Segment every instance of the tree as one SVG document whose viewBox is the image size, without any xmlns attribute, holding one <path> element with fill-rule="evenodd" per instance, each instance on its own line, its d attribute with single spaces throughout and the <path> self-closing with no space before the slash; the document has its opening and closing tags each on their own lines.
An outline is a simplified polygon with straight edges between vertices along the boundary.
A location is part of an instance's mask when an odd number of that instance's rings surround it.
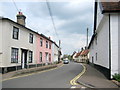
<svg viewBox="0 0 120 90">
<path fill-rule="evenodd" d="M 64 54 L 63 56 L 63 60 L 67 58 L 67 59 L 72 60 L 72 59 L 71 55 Z"/>
</svg>

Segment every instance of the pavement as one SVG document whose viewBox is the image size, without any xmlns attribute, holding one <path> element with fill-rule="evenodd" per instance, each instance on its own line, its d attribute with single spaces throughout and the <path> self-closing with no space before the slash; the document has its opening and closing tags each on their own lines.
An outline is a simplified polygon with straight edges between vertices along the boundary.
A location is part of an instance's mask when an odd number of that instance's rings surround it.
<svg viewBox="0 0 120 90">
<path fill-rule="evenodd" d="M 77 80 L 77 84 L 78 82 L 79 84 L 85 86 L 83 87 L 94 88 L 112 88 L 112 89 L 113 90 L 113 88 L 118 88 L 119 87 L 115 84 L 110 80 L 109 80 L 100 72 L 98 70 L 87 64 L 84 64 L 85 68 L 86 66 L 86 72 Z"/>
<path fill-rule="evenodd" d="M 80 73 L 81 73 L 83 69 L 82 65 L 78 63 L 70 62 L 69 64 L 65 64 L 62 66 L 52 70 L 41 72 L 30 75 L 29 74 L 25 76 L 21 77 L 19 77 L 11 79 L 6 80 L 2 82 L 2 87 L 5 88 L 70 88 L 73 86 L 70 84 L 70 80 L 71 80 L 75 77 Z"/>
<path fill-rule="evenodd" d="M 2 80 L 6 80 L 13 77 L 18 76 L 25 74 L 28 74 L 42 71 L 47 70 L 58 67 L 62 65 L 62 63 L 58 63 L 60 64 L 49 65 L 40 67 L 35 68 L 37 67 L 28 69 L 23 69 L 15 71 L 10 72 L 8 73 L 2 74 Z"/>
</svg>

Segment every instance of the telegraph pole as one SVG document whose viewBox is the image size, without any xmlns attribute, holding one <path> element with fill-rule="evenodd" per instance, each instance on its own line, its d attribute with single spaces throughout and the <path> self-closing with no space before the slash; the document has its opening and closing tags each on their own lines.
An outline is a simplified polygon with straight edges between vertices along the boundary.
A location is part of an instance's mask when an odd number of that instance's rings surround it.
<svg viewBox="0 0 120 90">
<path fill-rule="evenodd" d="M 87 37 L 86 47 L 88 47 L 88 27 L 87 30 L 87 36 L 86 39 Z"/>
<path fill-rule="evenodd" d="M 59 45 L 58 56 L 58 63 L 60 63 L 60 59 L 61 53 L 61 49 L 60 44 L 61 46 L 61 41 L 59 39 Z"/>
</svg>

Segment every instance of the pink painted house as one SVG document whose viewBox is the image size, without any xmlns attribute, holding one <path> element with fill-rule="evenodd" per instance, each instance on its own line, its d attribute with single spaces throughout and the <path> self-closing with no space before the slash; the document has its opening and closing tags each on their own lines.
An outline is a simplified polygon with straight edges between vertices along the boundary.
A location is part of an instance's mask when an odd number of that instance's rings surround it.
<svg viewBox="0 0 120 90">
<path fill-rule="evenodd" d="M 36 36 L 37 38 L 36 37 L 37 42 L 36 45 L 37 43 L 36 48 L 36 56 L 37 64 L 47 64 L 45 65 L 52 63 L 53 62 L 52 59 L 53 61 L 52 52 L 52 45 L 53 41 L 51 40 L 49 40 L 51 39 L 42 34 L 41 34 Z"/>
</svg>

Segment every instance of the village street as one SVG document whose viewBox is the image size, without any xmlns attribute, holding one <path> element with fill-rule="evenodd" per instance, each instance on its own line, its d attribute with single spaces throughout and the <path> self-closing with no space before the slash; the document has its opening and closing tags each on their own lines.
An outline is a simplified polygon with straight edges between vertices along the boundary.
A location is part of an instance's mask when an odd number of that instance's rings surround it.
<svg viewBox="0 0 120 90">
<path fill-rule="evenodd" d="M 83 67 L 80 65 L 82 64 L 71 62 L 69 64 L 65 64 L 61 67 L 56 69 L 45 72 L 32 75 L 24 77 L 13 79 L 5 81 L 3 81 L 2 86 L 4 88 L 69 88 L 71 87 L 70 83 L 70 79 L 71 80 L 75 77 L 82 71 Z"/>
</svg>

